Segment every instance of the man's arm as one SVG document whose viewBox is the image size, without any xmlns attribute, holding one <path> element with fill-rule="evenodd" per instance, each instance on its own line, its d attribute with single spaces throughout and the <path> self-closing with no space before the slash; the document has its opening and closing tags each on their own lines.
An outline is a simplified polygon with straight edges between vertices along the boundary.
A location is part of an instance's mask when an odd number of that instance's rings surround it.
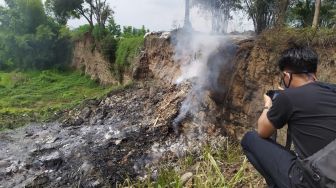
<svg viewBox="0 0 336 188">
<path fill-rule="evenodd" d="M 271 98 L 266 95 L 264 95 L 265 107 L 265 108 L 262 113 L 260 117 L 259 116 L 258 125 L 258 132 L 259 136 L 263 138 L 267 138 L 271 137 L 276 130 L 275 128 L 268 118 L 267 115 L 268 110 L 270 109 L 272 105 L 272 101 Z"/>
</svg>

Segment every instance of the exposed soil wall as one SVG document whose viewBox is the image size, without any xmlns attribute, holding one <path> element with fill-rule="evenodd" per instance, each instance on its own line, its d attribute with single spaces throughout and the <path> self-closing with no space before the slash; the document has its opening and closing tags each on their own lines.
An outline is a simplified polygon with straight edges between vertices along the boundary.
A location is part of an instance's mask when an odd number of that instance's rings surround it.
<svg viewBox="0 0 336 188">
<path fill-rule="evenodd" d="M 234 65 L 234 72 L 231 79 L 230 88 L 225 101 L 226 104 L 224 109 L 228 127 L 234 127 L 234 133 L 237 137 L 241 137 L 243 132 L 247 129 L 253 129 L 256 125 L 257 120 L 263 108 L 263 96 L 266 91 L 270 89 L 276 89 L 280 80 L 278 68 L 276 62 L 280 52 L 272 50 L 272 49 L 260 39 L 253 40 L 243 41 L 240 44 L 240 49 L 233 63 Z M 336 72 L 335 60 L 336 58 L 335 53 L 336 49 L 331 46 L 324 46 L 314 45 L 313 47 L 319 55 L 320 61 L 318 72 L 318 79 L 325 82 L 336 83 L 336 79 L 334 75 Z"/>
<path fill-rule="evenodd" d="M 279 53 L 282 49 L 274 50 L 274 46 L 266 42 L 261 38 L 255 38 L 244 40 L 234 39 L 240 48 L 237 52 L 233 61 L 222 70 L 219 78 L 219 82 L 223 88 L 228 88 L 224 95 L 216 96 L 214 99 L 216 106 L 215 108 L 220 108 L 223 110 L 216 117 L 220 116 L 220 123 L 225 128 L 226 132 L 238 138 L 240 138 L 246 130 L 255 128 L 257 120 L 262 110 L 263 105 L 263 94 L 270 89 L 277 89 L 278 84 L 280 79 L 278 69 L 276 63 Z M 179 62 L 174 61 L 174 48 L 171 42 L 170 38 L 164 38 L 160 33 L 146 38 L 145 45 L 145 49 L 139 62 L 149 74 L 155 78 L 163 80 L 168 83 L 172 83 L 178 78 L 181 73 L 179 65 Z M 324 46 L 320 44 L 313 45 L 320 57 L 320 63 L 318 71 L 318 77 L 320 81 L 336 83 L 336 78 L 333 73 L 336 73 L 336 57 L 335 53 L 336 49 L 332 46 Z M 182 59 L 179 61 L 185 61 L 189 59 L 186 55 L 186 59 Z"/>
<path fill-rule="evenodd" d="M 158 79 L 171 84 L 175 81 L 180 74 L 180 67 L 179 63 L 174 61 L 174 47 L 171 43 L 171 38 L 170 33 L 164 34 L 166 33 L 154 33 L 147 36 L 146 37 L 144 46 L 144 50 L 139 57 L 139 61 L 135 63 L 135 67 L 133 73 L 133 77 L 136 79 L 153 78 Z"/>
<path fill-rule="evenodd" d="M 91 77 L 91 79 L 99 81 L 100 84 L 104 85 L 117 83 L 116 79 L 113 76 L 111 70 L 111 65 L 95 47 L 95 43 L 93 37 L 89 35 L 84 35 L 86 36 L 82 39 L 77 41 L 75 41 L 74 48 L 72 64 L 72 67 L 83 72 Z"/>
</svg>

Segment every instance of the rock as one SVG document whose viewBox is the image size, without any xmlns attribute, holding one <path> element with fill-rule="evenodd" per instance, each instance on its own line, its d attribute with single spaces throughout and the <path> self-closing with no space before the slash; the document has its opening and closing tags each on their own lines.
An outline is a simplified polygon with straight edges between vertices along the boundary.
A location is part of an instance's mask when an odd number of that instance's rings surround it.
<svg viewBox="0 0 336 188">
<path fill-rule="evenodd" d="M 85 161 L 80 168 L 80 170 L 83 176 L 84 175 L 85 176 L 90 174 L 93 168 L 92 164 L 91 166 L 87 161 Z"/>
<path fill-rule="evenodd" d="M 181 176 L 181 184 L 184 185 L 190 180 L 188 179 L 191 179 L 193 175 L 193 173 L 189 172 L 186 173 Z"/>
<path fill-rule="evenodd" d="M 0 168 L 4 168 L 10 166 L 10 162 L 6 160 L 0 160 Z"/>
<path fill-rule="evenodd" d="M 77 117 L 79 118 L 75 118 L 77 119 L 75 120 L 73 125 L 76 126 L 82 125 L 84 122 L 84 121 L 81 117 Z"/>
<path fill-rule="evenodd" d="M 10 174 L 12 174 L 18 172 L 19 168 L 17 163 L 13 163 L 13 164 L 5 169 L 7 175 Z"/>
<path fill-rule="evenodd" d="M 44 187 L 43 185 L 44 185 L 50 181 L 48 180 L 50 180 L 48 176 L 44 175 L 39 175 L 35 177 L 30 181 L 32 182 L 27 183 L 27 186 L 26 184 L 25 188 L 29 188 Z"/>
<path fill-rule="evenodd" d="M 51 153 L 48 155 L 42 156 L 40 159 L 40 160 L 43 164 L 45 166 L 49 168 L 58 167 L 62 164 L 63 160 L 61 157 L 61 155 L 59 151 L 54 151 L 56 152 Z"/>
<path fill-rule="evenodd" d="M 31 163 L 31 167 L 34 169 L 40 169 L 43 165 L 43 163 L 39 160 L 35 160 Z"/>
<path fill-rule="evenodd" d="M 166 40 L 170 38 L 171 36 L 171 32 L 163 32 L 160 37 L 161 38 L 166 39 Z"/>
<path fill-rule="evenodd" d="M 118 140 L 117 141 L 116 139 L 115 144 L 118 145 L 122 142 L 122 139 Z"/>
<path fill-rule="evenodd" d="M 95 181 L 90 183 L 90 187 L 94 188 L 99 187 L 101 187 L 101 182 L 97 180 Z"/>
<path fill-rule="evenodd" d="M 81 112 L 79 116 L 83 119 L 87 119 L 91 114 L 92 110 L 88 107 L 84 108 L 82 112 Z"/>
<path fill-rule="evenodd" d="M 100 100 L 95 99 L 91 99 L 86 102 L 88 105 L 94 106 L 97 106 L 100 102 Z"/>
<path fill-rule="evenodd" d="M 59 139 L 58 137 L 50 137 L 46 142 L 47 144 L 51 144 L 55 142 L 55 141 Z"/>
</svg>

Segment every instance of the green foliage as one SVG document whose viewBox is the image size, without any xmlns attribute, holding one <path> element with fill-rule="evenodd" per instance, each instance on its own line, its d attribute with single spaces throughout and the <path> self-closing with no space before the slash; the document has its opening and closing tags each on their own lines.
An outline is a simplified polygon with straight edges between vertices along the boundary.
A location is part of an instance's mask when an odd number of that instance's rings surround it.
<svg viewBox="0 0 336 188">
<path fill-rule="evenodd" d="M 133 37 L 137 37 L 144 36 L 146 33 L 147 32 L 145 26 L 141 26 L 143 27 L 140 29 L 135 28 L 131 26 L 124 26 L 123 29 L 122 37 L 127 38 Z"/>
<path fill-rule="evenodd" d="M 125 27 L 122 33 L 120 29 L 120 26 L 115 23 L 113 18 L 109 18 L 109 24 L 106 29 L 97 25 L 95 26 L 92 32 L 95 42 L 93 45 L 93 48 L 97 48 L 110 63 L 114 65 L 111 66 L 114 74 L 121 84 L 123 81 L 124 72 L 128 71 L 135 58 L 139 53 L 143 46 L 145 33 L 147 32 L 144 25 L 141 29 L 137 29 L 131 26 Z M 81 39 L 85 33 L 89 33 L 90 29 L 90 25 L 85 25 L 71 31 L 71 35 L 74 40 Z"/>
<path fill-rule="evenodd" d="M 135 37 L 131 38 L 124 38 L 119 41 L 119 43 L 117 51 L 117 55 L 116 64 L 127 66 L 128 66 L 131 64 L 131 60 L 138 55 L 142 47 L 143 47 L 144 39 L 143 37 Z"/>
<path fill-rule="evenodd" d="M 57 22 L 63 25 L 64 25 L 68 22 L 66 21 L 72 17 L 80 18 L 77 12 L 74 10 L 78 9 L 82 8 L 81 7 L 84 2 L 83 0 L 46 0 L 45 4 L 47 11 L 49 14 L 54 16 Z"/>
<path fill-rule="evenodd" d="M 71 46 L 69 33 L 66 28 L 57 24 L 45 14 L 41 0 L 14 0 L 6 7 L 1 7 L 0 10 L 1 29 L 0 34 L 0 69 L 47 69 L 53 67 L 62 66 L 70 61 L 71 53 Z"/>
<path fill-rule="evenodd" d="M 82 25 L 77 28 L 76 28 L 72 30 L 71 31 L 71 36 L 73 40 L 78 40 L 83 38 L 85 34 L 90 32 L 90 25 L 86 24 L 84 25 Z"/>
<path fill-rule="evenodd" d="M 110 34 L 115 37 L 120 37 L 122 33 L 120 25 L 118 25 L 115 21 L 113 17 L 111 17 L 108 21 L 107 29 Z"/>
<path fill-rule="evenodd" d="M 140 52 L 144 42 L 144 37 L 133 37 L 131 38 L 124 38 L 120 39 L 118 46 L 118 48 L 116 54 L 116 61 L 114 67 L 114 72 L 119 81 L 119 82 L 123 83 L 123 75 L 125 71 L 129 68 L 134 59 Z"/>
<path fill-rule="evenodd" d="M 59 21 L 62 24 L 66 24 L 67 20 L 72 17 L 86 19 L 86 20 L 90 26 L 90 34 L 94 27 L 94 23 L 97 23 L 100 27 L 105 28 L 106 21 L 112 16 L 114 12 L 110 7 L 106 0 L 94 0 L 96 1 L 88 0 L 47 0 L 46 5 L 47 9 L 50 14 L 54 14 L 55 19 Z"/>
<path fill-rule="evenodd" d="M 0 11 L 0 17 L 1 29 L 2 31 L 13 32 L 19 34 L 30 34 L 34 33 L 36 29 L 39 25 L 47 23 L 47 18 L 44 12 L 43 4 L 42 4 L 41 0 L 14 0 L 10 1 L 5 1 L 11 3 L 7 4 L 8 7 L 1 6 Z"/>
<path fill-rule="evenodd" d="M 118 42 L 113 35 L 107 35 L 101 42 L 101 51 L 103 55 L 111 64 L 115 63 L 116 59 L 116 53 L 118 46 Z"/>
<path fill-rule="evenodd" d="M 295 27 L 309 27 L 312 25 L 315 9 L 315 1 L 313 0 L 298 0 L 293 3 L 290 7 L 288 13 L 288 20 L 289 24 L 294 26 Z M 336 1 L 334 0 L 324 0 L 321 5 L 320 18 L 320 24 L 322 27 L 326 27 L 330 28 L 336 25 L 335 19 Z"/>
<path fill-rule="evenodd" d="M 253 21 L 256 33 L 259 34 L 264 30 L 273 26 L 275 22 L 277 10 L 277 5 L 278 7 L 277 1 L 273 0 L 266 1 L 262 0 L 245 0 L 247 8 L 247 12 L 249 16 Z"/>
<path fill-rule="evenodd" d="M 66 71 L 60 72 L 59 71 L 47 70 L 48 71 L 34 72 L 9 72 L 11 73 L 0 72 L 0 130 L 6 128 L 14 128 L 30 121 L 38 121 L 45 120 L 54 115 L 55 112 L 72 107 L 78 104 L 83 100 L 102 96 L 111 90 L 113 87 L 103 87 L 88 77 L 84 76 L 77 72 Z"/>
<path fill-rule="evenodd" d="M 100 41 L 104 38 L 109 34 L 107 29 L 104 27 L 97 25 L 95 25 L 93 29 L 92 34 L 95 40 L 99 42 Z"/>
</svg>

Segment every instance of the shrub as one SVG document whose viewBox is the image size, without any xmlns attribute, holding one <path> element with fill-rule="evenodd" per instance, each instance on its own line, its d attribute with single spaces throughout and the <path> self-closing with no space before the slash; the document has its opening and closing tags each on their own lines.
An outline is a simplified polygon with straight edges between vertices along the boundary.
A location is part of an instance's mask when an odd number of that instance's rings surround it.
<svg viewBox="0 0 336 188">
<path fill-rule="evenodd" d="M 116 53 L 118 45 L 118 41 L 112 35 L 108 35 L 100 42 L 101 44 L 101 51 L 104 57 L 112 64 L 114 64 L 116 60 Z"/>
<path fill-rule="evenodd" d="M 90 25 L 86 24 L 86 25 L 79 26 L 78 28 L 72 30 L 71 32 L 71 36 L 73 40 L 78 40 L 82 38 L 83 36 L 84 38 L 84 35 L 90 31 Z"/>
<path fill-rule="evenodd" d="M 118 48 L 116 54 L 116 62 L 114 68 L 114 72 L 116 76 L 119 80 L 121 83 L 123 80 L 123 75 L 126 70 L 130 68 L 130 66 L 138 54 L 139 54 L 144 43 L 144 38 L 142 37 L 134 37 L 132 38 L 122 38 L 119 42 Z"/>
</svg>

